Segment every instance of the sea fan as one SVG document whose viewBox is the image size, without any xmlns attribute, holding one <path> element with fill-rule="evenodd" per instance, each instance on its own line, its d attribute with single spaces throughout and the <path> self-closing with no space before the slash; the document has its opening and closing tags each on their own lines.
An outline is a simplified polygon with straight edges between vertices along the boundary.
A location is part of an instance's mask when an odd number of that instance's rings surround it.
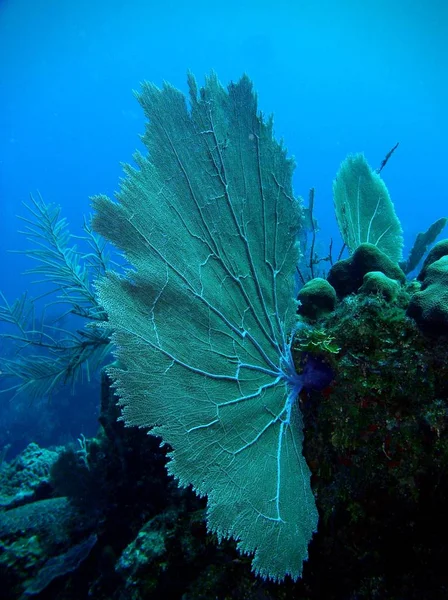
<svg viewBox="0 0 448 600">
<path fill-rule="evenodd" d="M 94 228 L 121 249 L 132 266 L 124 277 L 111 273 L 99 283 L 99 301 L 108 313 L 120 366 L 108 369 L 117 389 L 126 425 L 145 427 L 171 447 L 168 471 L 182 484 L 208 497 L 207 527 L 221 537 L 234 537 L 243 553 L 254 553 L 253 570 L 262 577 L 280 581 L 288 574 L 294 579 L 300 577 L 310 538 L 317 527 L 317 512 L 310 485 L 310 473 L 302 453 L 302 419 L 296 398 L 303 382 L 294 369 L 290 345 L 296 318 L 294 275 L 299 253 L 296 241 L 301 219 L 301 207 L 292 192 L 293 163 L 272 136 L 272 119 L 265 120 L 258 113 L 251 82 L 246 76 L 225 91 L 213 73 L 199 93 L 194 78 L 189 76 L 190 109 L 183 94 L 166 83 L 161 90 L 146 82 L 138 98 L 149 120 L 143 140 L 149 155 L 135 154 L 137 169 L 127 166 L 116 204 L 104 196 L 94 198 Z"/>
</svg>

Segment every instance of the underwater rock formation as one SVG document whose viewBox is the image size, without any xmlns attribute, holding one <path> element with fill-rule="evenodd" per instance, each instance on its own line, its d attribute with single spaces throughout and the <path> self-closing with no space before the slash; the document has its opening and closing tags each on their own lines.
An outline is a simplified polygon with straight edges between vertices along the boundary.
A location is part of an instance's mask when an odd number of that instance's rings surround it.
<svg viewBox="0 0 448 600">
<path fill-rule="evenodd" d="M 348 258 L 337 262 L 332 266 L 328 274 L 327 280 L 334 288 L 339 298 L 342 298 L 352 293 L 356 293 L 363 283 L 364 275 L 369 272 L 376 271 L 382 272 L 388 277 L 403 283 L 405 282 L 405 275 L 396 262 L 392 260 L 384 253 L 373 244 L 363 243 L 357 247 L 353 254 Z"/>
<path fill-rule="evenodd" d="M 335 307 L 337 298 L 335 290 L 329 282 L 325 279 L 316 277 L 307 282 L 300 290 L 298 296 L 299 305 L 298 314 L 313 320 L 317 319 L 325 314 L 333 311 Z"/>
<path fill-rule="evenodd" d="M 433 247 L 424 263 L 418 278 L 422 283 L 420 290 L 414 293 L 411 297 L 407 312 L 408 316 L 412 317 L 425 332 L 435 335 L 448 335 L 448 240 L 443 240 Z"/>
<path fill-rule="evenodd" d="M 10 509 L 37 500 L 44 498 L 48 495 L 50 489 L 50 475 L 51 469 L 58 457 L 58 451 L 49 449 L 41 448 L 35 443 L 30 443 L 22 452 L 9 463 L 5 463 L 3 469 L 0 470 L 0 508 Z"/>
<path fill-rule="evenodd" d="M 424 261 L 421 269 L 417 277 L 417 281 L 424 281 L 428 267 L 438 260 L 444 256 L 448 255 L 448 239 L 443 239 L 433 246 L 427 255 Z"/>
<path fill-rule="evenodd" d="M 93 515 L 83 514 L 64 496 L 55 496 L 55 490 L 51 480 L 51 471 L 58 459 L 61 449 L 55 450 L 42 449 L 33 442 L 25 450 L 2 469 L 0 476 L 0 495 L 2 502 L 0 513 L 0 576 L 3 586 L 3 597 L 7 599 L 29 597 L 42 591 L 56 579 L 75 569 L 81 561 L 83 546 L 79 547 L 79 555 L 72 550 L 78 542 L 90 533 L 96 524 L 96 520 Z"/>
<path fill-rule="evenodd" d="M 396 280 L 386 276 L 382 271 L 370 271 L 364 275 L 362 285 L 359 289 L 359 294 L 378 294 L 384 297 L 385 299 L 390 301 L 395 299 L 399 293 L 400 289 L 400 285 Z"/>
</svg>

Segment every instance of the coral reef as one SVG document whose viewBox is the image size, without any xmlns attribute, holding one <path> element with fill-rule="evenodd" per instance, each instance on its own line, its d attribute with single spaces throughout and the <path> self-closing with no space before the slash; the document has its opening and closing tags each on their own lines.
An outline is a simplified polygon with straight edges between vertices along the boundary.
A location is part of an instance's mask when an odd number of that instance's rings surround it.
<svg viewBox="0 0 448 600">
<path fill-rule="evenodd" d="M 3 552 L 0 568 L 13 598 L 36 591 L 66 600 L 92 597 L 99 600 L 149 600 L 165 596 L 192 600 L 209 598 L 286 599 L 346 599 L 443 597 L 446 593 L 445 566 L 448 556 L 443 532 L 447 525 L 448 484 L 442 475 L 448 467 L 448 350 L 445 335 L 429 336 L 406 313 L 415 285 L 393 281 L 400 289 L 390 296 L 363 288 L 337 302 L 332 312 L 322 314 L 312 325 L 301 320 L 292 346 L 298 372 L 321 385 L 304 385 L 299 399 L 305 423 L 305 454 L 312 473 L 312 485 L 320 516 L 319 529 L 310 546 L 310 560 L 304 564 L 303 578 L 295 584 L 289 579 L 280 586 L 255 578 L 250 569 L 250 557 L 239 557 L 233 541 L 218 541 L 205 527 L 205 502 L 187 489 L 180 491 L 165 471 L 167 448 L 159 448 L 157 439 L 139 430 L 124 428 L 108 377 L 103 373 L 100 430 L 96 439 L 86 441 L 84 458 L 74 446 L 47 453 L 33 445 L 4 469 L 2 477 L 3 494 L 15 498 L 18 487 L 46 490 L 46 498 L 27 497 L 29 503 L 3 512 L 0 536 Z"/>
<path fill-rule="evenodd" d="M 118 349 L 116 362 L 102 372 L 100 426 L 95 439 L 79 435 L 78 443 L 46 450 L 33 443 L 9 463 L 2 451 L 0 477 L 0 575 L 4 600 L 33 597 L 66 600 L 240 599 L 251 600 L 345 600 L 446 598 L 448 457 L 448 240 L 441 241 L 429 253 L 417 281 L 407 281 L 404 272 L 415 266 L 446 221 L 439 221 L 420 237 L 407 263 L 401 263 L 401 228 L 380 174 L 395 147 L 374 173 L 361 154 L 345 159 L 334 186 L 337 218 L 351 257 L 333 263 L 331 254 L 320 260 L 315 251 L 314 189 L 307 214 L 292 194 L 292 162 L 272 135 L 272 120 L 261 119 L 248 77 L 224 90 L 213 74 L 199 94 L 193 77 L 189 77 L 191 112 L 187 110 L 184 96 L 166 83 L 162 91 L 147 83 L 139 99 L 150 121 L 144 139 L 150 158 L 135 155 L 140 171 L 129 167 L 116 203 L 97 196 L 95 227 L 124 250 L 135 268 L 123 275 L 110 272 L 101 239 L 85 225 L 92 253 L 78 255 L 57 208 L 33 200 L 38 224 L 27 231 L 44 248 L 30 252 L 42 262 L 35 272 L 50 274 L 75 314 L 91 322 L 67 347 L 54 340 L 47 355 L 5 360 L 5 375 L 20 380 L 10 389 L 37 397 L 51 393 L 61 381 L 71 382 L 109 354 L 111 329 Z M 10 305 L 2 296 L 0 319 L 22 331 L 15 341 L 38 346 L 47 326 L 27 328 L 26 296 Z M 300 289 L 297 302 L 292 293 L 294 268 L 301 278 L 298 246 L 300 222 L 308 220 L 312 238 L 306 274 L 313 278 Z M 332 263 L 328 278 L 314 278 L 321 260 Z M 99 283 L 96 298 L 90 269 L 108 277 Z"/>
</svg>

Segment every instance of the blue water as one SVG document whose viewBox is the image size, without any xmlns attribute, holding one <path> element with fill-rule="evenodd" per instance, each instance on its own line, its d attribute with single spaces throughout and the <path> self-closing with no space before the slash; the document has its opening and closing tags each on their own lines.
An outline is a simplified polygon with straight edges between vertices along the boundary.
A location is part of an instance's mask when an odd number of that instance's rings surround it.
<svg viewBox="0 0 448 600">
<path fill-rule="evenodd" d="M 0 2 L 0 289 L 10 301 L 27 289 L 33 294 L 32 278 L 21 274 L 31 265 L 25 256 L 7 252 L 28 247 L 15 215 L 26 213 L 21 203 L 39 190 L 46 202 L 60 203 L 73 233 L 80 234 L 84 214 L 89 215 L 89 196 L 99 193 L 112 194 L 118 186 L 122 162 L 131 161 L 144 127 L 142 112 L 132 93 L 144 79 L 160 84 L 165 80 L 186 92 L 186 71 L 191 70 L 200 82 L 213 68 L 224 85 L 245 72 L 252 78 L 262 111 L 275 114 L 275 131 L 298 161 L 294 179 L 295 193 L 306 198 L 311 185 L 316 188 L 315 213 L 320 225 L 319 248 L 325 254 L 331 236 L 337 252 L 341 244 L 335 223 L 332 200 L 332 182 L 340 163 L 349 152 L 364 152 L 372 167 L 379 166 L 386 153 L 397 141 L 401 143 L 382 173 L 404 229 L 406 253 L 416 234 L 440 216 L 448 216 L 448 194 L 446 182 L 448 126 L 448 5 L 445 0 L 307 1 L 206 2 L 87 0 L 12 0 Z M 76 392 L 75 403 L 66 396 L 52 410 L 51 425 L 43 416 L 40 423 L 25 410 L 19 416 L 6 395 L 0 396 L 0 444 L 19 438 L 17 448 L 35 437 L 47 444 L 75 438 L 82 433 L 95 434 L 99 387 L 87 387 Z"/>
</svg>

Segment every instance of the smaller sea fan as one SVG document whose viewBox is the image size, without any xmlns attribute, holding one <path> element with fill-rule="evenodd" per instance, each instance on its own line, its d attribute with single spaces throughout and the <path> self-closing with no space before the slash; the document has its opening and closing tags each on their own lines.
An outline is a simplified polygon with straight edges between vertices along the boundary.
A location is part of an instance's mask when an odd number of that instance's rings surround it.
<svg viewBox="0 0 448 600">
<path fill-rule="evenodd" d="M 400 222 L 397 216 L 387 188 L 379 174 L 372 170 L 368 164 L 363 154 L 357 154 L 348 156 L 342 163 L 333 184 L 333 197 L 337 221 L 341 235 L 350 253 L 354 252 L 359 245 L 366 242 L 376 246 L 391 258 L 395 262 L 402 260 L 403 234 Z"/>
</svg>

